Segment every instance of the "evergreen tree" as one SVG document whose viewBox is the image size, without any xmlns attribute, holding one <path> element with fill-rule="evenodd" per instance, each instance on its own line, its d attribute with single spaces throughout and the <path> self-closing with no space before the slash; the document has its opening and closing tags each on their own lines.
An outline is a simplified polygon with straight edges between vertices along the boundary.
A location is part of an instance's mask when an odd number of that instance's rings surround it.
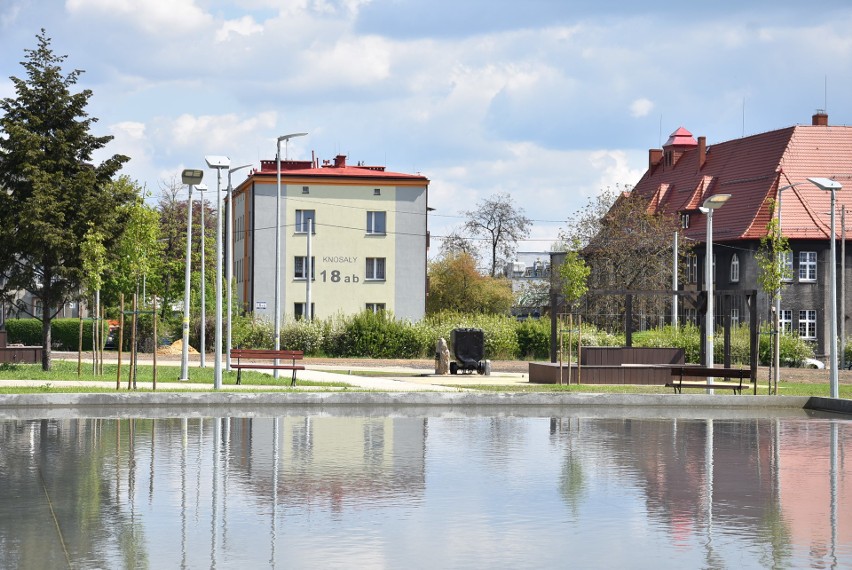
<svg viewBox="0 0 852 570">
<path fill-rule="evenodd" d="M 42 320 L 44 357 L 41 366 L 50 370 L 51 322 L 67 301 L 76 297 L 85 275 L 81 247 L 90 228 L 94 227 L 104 235 L 107 251 L 121 226 L 121 206 L 134 198 L 132 192 L 108 184 L 128 157 L 116 154 L 99 164 L 92 164 L 92 154 L 112 140 L 111 136 L 96 137 L 89 132 L 96 119 L 88 116 L 86 109 L 92 91 L 71 92 L 82 72 L 76 69 L 64 75 L 61 65 L 68 56 L 56 56 L 51 49 L 50 40 L 43 29 L 37 36 L 37 49 L 25 49 L 25 79 L 10 77 L 17 95 L 0 100 L 0 244 L 1 294 L 18 305 L 19 310 Z M 39 307 L 29 306 L 18 300 L 22 291 L 30 292 Z"/>
</svg>

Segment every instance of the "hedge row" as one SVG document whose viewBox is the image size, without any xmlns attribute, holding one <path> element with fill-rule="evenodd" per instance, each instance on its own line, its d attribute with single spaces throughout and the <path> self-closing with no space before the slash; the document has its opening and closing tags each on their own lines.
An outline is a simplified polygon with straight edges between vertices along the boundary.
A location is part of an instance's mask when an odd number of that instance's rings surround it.
<svg viewBox="0 0 852 570">
<path fill-rule="evenodd" d="M 417 323 L 396 320 L 388 313 L 364 313 L 346 317 L 340 316 L 322 321 L 290 321 L 282 324 L 280 335 L 281 349 L 300 350 L 311 356 L 378 358 L 430 358 L 434 356 L 436 342 L 440 337 L 449 341 L 453 328 L 478 328 L 484 330 L 485 358 L 544 360 L 549 358 L 551 328 L 549 319 L 532 319 L 520 321 L 504 316 L 467 314 L 448 312 L 430 316 Z M 694 324 L 677 328 L 667 327 L 634 333 L 633 345 L 639 347 L 670 347 L 683 348 L 686 362 L 699 363 L 700 345 L 700 331 Z M 235 347 L 270 348 L 274 347 L 274 330 L 271 321 L 247 317 L 234 318 L 232 340 Z M 9 342 L 41 346 L 41 322 L 34 319 L 8 319 L 6 323 Z M 79 319 L 54 319 L 53 324 L 53 349 L 74 351 L 78 348 Z M 783 365 L 794 366 L 813 355 L 812 345 L 795 336 L 785 335 L 781 339 L 781 360 Z M 611 334 L 584 323 L 579 336 L 583 346 L 624 346 L 624 335 Z M 734 364 L 749 364 L 749 333 L 747 325 L 731 330 L 731 357 Z M 143 315 L 138 324 L 138 331 L 142 344 L 150 351 L 153 329 L 150 315 Z M 177 339 L 180 333 L 175 323 L 163 323 L 157 326 L 161 344 Z M 770 356 L 770 334 L 760 334 L 760 364 L 768 364 Z M 83 335 L 83 350 L 92 350 L 92 320 L 84 320 Z M 715 356 L 717 363 L 723 360 L 723 339 L 720 331 L 715 338 Z M 196 321 L 192 327 L 191 344 L 197 348 L 200 323 Z M 130 335 L 130 321 L 125 323 L 124 348 L 129 349 Z M 212 351 L 215 346 L 211 329 L 207 334 L 207 349 Z M 576 355 L 577 333 L 569 335 L 574 345 L 571 353 Z M 567 353 L 569 334 L 563 331 L 563 345 Z"/>
</svg>

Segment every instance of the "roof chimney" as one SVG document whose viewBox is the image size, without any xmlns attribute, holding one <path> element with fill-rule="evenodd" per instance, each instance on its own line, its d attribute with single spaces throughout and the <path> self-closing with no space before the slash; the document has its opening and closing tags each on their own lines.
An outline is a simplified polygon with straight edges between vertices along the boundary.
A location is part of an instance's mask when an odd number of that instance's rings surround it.
<svg viewBox="0 0 852 570">
<path fill-rule="evenodd" d="M 649 170 L 659 165 L 663 157 L 663 153 L 662 149 L 649 149 L 649 157 L 648 168 Z"/>
<path fill-rule="evenodd" d="M 824 109 L 817 109 L 815 113 L 812 117 L 812 126 L 828 126 L 828 116 Z"/>
<path fill-rule="evenodd" d="M 697 140 L 698 146 L 698 166 L 699 170 L 702 169 L 706 161 L 706 136 L 699 136 Z"/>
<path fill-rule="evenodd" d="M 334 159 L 334 167 L 337 168 L 341 168 L 346 167 L 346 156 L 341 154 L 342 155 L 337 155 Z"/>
</svg>

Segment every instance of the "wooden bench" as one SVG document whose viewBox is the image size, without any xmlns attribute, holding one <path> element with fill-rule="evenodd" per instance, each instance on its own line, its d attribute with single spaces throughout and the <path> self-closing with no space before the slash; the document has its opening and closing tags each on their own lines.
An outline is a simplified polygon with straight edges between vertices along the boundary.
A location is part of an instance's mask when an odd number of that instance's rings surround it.
<svg viewBox="0 0 852 570">
<path fill-rule="evenodd" d="M 296 364 L 296 360 L 302 360 L 304 356 L 303 351 L 260 349 L 232 349 L 230 353 L 232 361 L 231 368 L 237 369 L 237 385 L 241 384 L 241 369 L 250 369 L 287 370 L 292 371 L 291 386 L 295 386 L 297 371 L 306 369 L 302 364 Z M 289 360 L 290 364 L 278 362 L 282 360 Z"/>
<path fill-rule="evenodd" d="M 712 368 L 700 366 L 673 366 L 671 370 L 671 375 L 678 378 L 666 384 L 666 387 L 672 387 L 676 393 L 682 393 L 682 388 L 715 389 L 732 389 L 735 394 L 741 394 L 744 387 L 749 388 L 751 384 L 750 369 L 718 368 Z M 704 377 L 725 378 L 726 381 L 710 383 L 690 382 L 684 383 L 684 377 Z M 738 382 L 727 381 L 733 379 Z"/>
</svg>

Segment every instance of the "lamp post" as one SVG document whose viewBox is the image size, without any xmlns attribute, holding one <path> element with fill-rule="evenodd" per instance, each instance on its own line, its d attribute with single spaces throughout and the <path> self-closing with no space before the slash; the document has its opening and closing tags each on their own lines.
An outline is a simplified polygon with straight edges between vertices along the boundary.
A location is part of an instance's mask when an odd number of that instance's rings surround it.
<svg viewBox="0 0 852 570">
<path fill-rule="evenodd" d="M 203 194 L 209 188 L 203 183 L 196 185 L 196 190 L 202 193 L 200 199 L 200 299 L 200 367 L 205 369 L 206 365 L 205 357 L 206 353 L 206 290 L 205 267 L 205 235 L 206 231 L 204 217 L 206 204 Z"/>
<path fill-rule="evenodd" d="M 181 371 L 179 381 L 188 381 L 188 350 L 189 346 L 190 292 L 191 245 L 192 207 L 192 186 L 200 183 L 203 177 L 203 171 L 199 169 L 186 169 L 182 171 L 182 183 L 188 185 L 189 194 L 187 204 L 187 236 L 185 270 L 184 313 L 182 325 L 182 346 Z"/>
<path fill-rule="evenodd" d="M 713 211 L 720 208 L 730 199 L 731 194 L 717 194 L 707 198 L 699 210 L 707 215 L 706 226 L 705 284 L 707 299 L 705 321 L 705 366 L 711 369 L 714 365 L 714 332 L 715 328 L 714 315 L 713 274 L 713 256 L 712 233 Z M 708 384 L 713 384 L 713 377 L 707 377 Z M 707 393 L 713 393 L 711 389 Z"/>
<path fill-rule="evenodd" d="M 228 205 L 228 223 L 226 227 L 226 241 L 227 247 L 226 254 L 226 267 L 227 283 L 226 292 L 227 302 L 226 311 L 227 315 L 226 328 L 226 371 L 231 372 L 231 359 L 230 354 L 232 346 L 232 292 L 233 268 L 233 227 L 234 223 L 233 188 L 231 182 L 231 174 L 239 170 L 251 166 L 251 164 L 247 164 L 228 169 L 228 185 L 227 189 Z"/>
<path fill-rule="evenodd" d="M 816 177 L 809 177 L 808 180 L 820 189 L 831 193 L 831 207 L 830 264 L 830 331 L 829 335 L 830 363 L 830 398 L 839 398 L 837 344 L 837 323 L 836 248 L 835 217 L 836 191 L 842 189 L 842 185 L 838 182 L 828 178 Z"/>
<path fill-rule="evenodd" d="M 223 169 L 227 170 L 231 164 L 229 158 L 224 156 L 205 156 L 208 167 L 216 169 L 217 173 L 217 195 L 216 210 L 217 214 L 216 243 L 216 306 L 215 310 L 216 314 L 214 340 L 215 344 L 214 377 L 214 389 L 219 390 L 222 384 L 222 271 L 222 240 L 221 173 Z"/>
<path fill-rule="evenodd" d="M 274 285 L 275 289 L 274 296 L 274 350 L 280 350 L 281 305 L 280 307 L 281 287 L 281 167 L 280 150 L 281 142 L 285 140 L 285 153 L 286 151 L 286 143 L 292 138 L 308 135 L 306 133 L 293 133 L 277 137 L 276 146 L 276 172 L 277 178 L 275 228 L 275 274 Z M 278 379 L 278 369 L 274 370 L 274 378 Z"/>
</svg>

